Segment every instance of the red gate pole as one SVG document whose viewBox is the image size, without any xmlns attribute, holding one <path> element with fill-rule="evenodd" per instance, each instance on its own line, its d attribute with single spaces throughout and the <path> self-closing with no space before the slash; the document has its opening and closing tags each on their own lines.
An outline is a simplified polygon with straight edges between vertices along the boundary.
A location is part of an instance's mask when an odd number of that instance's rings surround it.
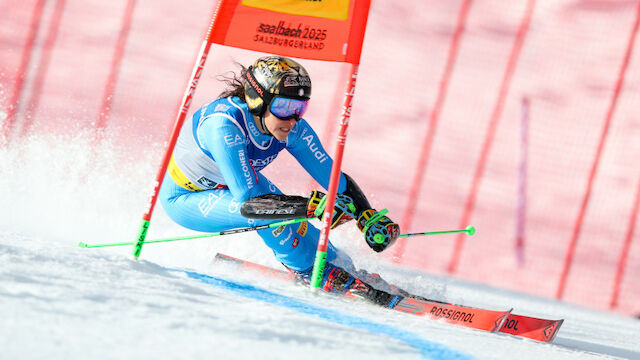
<svg viewBox="0 0 640 360">
<path fill-rule="evenodd" d="M 145 212 L 143 216 L 140 231 L 132 254 L 135 259 L 139 257 L 146 235 L 157 199 L 160 186 L 163 180 L 174 148 L 181 128 L 184 122 L 205 64 L 212 44 L 213 30 L 218 11 L 223 1 L 219 1 L 215 11 L 211 19 L 209 28 L 204 41 L 202 45 L 196 62 L 193 69 L 189 84 L 184 94 L 170 138 L 170 142 L 167 146 L 162 162 L 162 164 L 158 171 L 154 185 L 153 193 L 150 198 Z"/>
<path fill-rule="evenodd" d="M 328 238 L 330 230 L 330 224 L 335 204 L 341 171 L 341 167 L 347 135 L 347 130 L 351 115 L 352 106 L 358 71 L 358 64 L 351 64 L 349 83 L 344 99 L 344 103 L 341 117 L 339 133 L 338 132 L 336 147 L 327 196 L 327 200 L 322 219 L 322 225 L 313 268 L 311 280 L 311 285 L 312 289 L 316 289 L 320 287 L 327 254 L 328 242 Z"/>
<path fill-rule="evenodd" d="M 502 81 L 497 100 L 495 104 L 483 146 L 481 150 L 481 154 L 476 167 L 471 187 L 465 206 L 461 220 L 459 228 L 463 228 L 468 225 L 475 207 L 476 198 L 484 172 L 490 150 L 504 106 L 513 74 L 515 71 L 519 56 L 532 18 L 535 5 L 535 0 L 528 0 L 525 14 L 519 28 L 508 62 Z M 448 273 L 456 273 L 460 259 L 464 242 L 464 234 L 459 234 L 456 240 L 448 268 Z"/>
<path fill-rule="evenodd" d="M 30 25 L 30 29 L 25 43 L 22 50 L 21 61 L 13 87 L 11 97 L 9 103 L 7 116 L 1 125 L 0 132 L 0 146 L 8 142 L 15 122 L 15 118 L 18 110 L 19 102 L 22 92 L 26 76 L 35 42 L 40 25 L 43 10 L 46 0 L 38 0 L 35 5 Z"/>
<path fill-rule="evenodd" d="M 52 14 L 46 38 L 42 47 L 42 54 L 40 58 L 35 77 L 33 79 L 33 83 L 31 88 L 29 101 L 26 103 L 25 114 L 23 121 L 23 125 L 20 132 L 20 136 L 26 136 L 33 125 L 35 114 L 39 105 L 44 80 L 48 71 L 52 51 L 55 45 L 56 40 L 64 9 L 66 0 L 57 0 Z"/>
<path fill-rule="evenodd" d="M 406 207 L 400 223 L 403 229 L 407 231 L 410 229 L 428 161 L 441 111 L 444 105 L 450 80 L 454 69 L 457 58 L 460 45 L 460 40 L 464 32 L 467 17 L 472 0 L 465 0 L 459 10 L 455 32 L 452 38 L 444 72 L 441 79 L 437 97 L 435 104 L 430 114 L 429 124 L 427 128 L 427 133 L 422 145 L 418 161 L 418 165 L 408 194 L 408 203 Z M 393 262 L 400 263 L 405 250 L 407 240 L 402 238 L 397 241 L 392 258 Z"/>
<path fill-rule="evenodd" d="M 606 115 L 604 126 L 588 178 L 587 186 L 573 230 L 572 237 L 566 254 L 563 268 L 558 285 L 556 296 L 557 299 L 561 299 L 565 289 L 567 280 L 571 267 L 575 251 L 589 201 L 593 185 L 604 146 L 622 87 L 633 49 L 640 22 L 640 4 L 639 2 L 636 14 L 636 18 L 631 33 L 622 64 L 620 68 L 614 91 L 608 111 Z"/>
</svg>

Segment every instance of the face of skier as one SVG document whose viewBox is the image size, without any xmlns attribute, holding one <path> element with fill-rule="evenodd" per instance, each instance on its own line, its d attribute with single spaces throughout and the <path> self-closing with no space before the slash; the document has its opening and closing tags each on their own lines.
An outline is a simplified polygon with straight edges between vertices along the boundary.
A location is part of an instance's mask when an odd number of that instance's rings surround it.
<svg viewBox="0 0 640 360">
<path fill-rule="evenodd" d="M 309 101 L 308 99 L 299 99 L 280 96 L 275 96 L 270 103 L 268 110 L 265 114 L 264 121 L 268 131 L 277 139 L 282 141 L 286 139 L 289 133 L 295 124 L 295 122 L 303 116 L 307 109 Z"/>
<path fill-rule="evenodd" d="M 267 129 L 275 138 L 281 141 L 285 141 L 289 133 L 296 123 L 296 119 L 292 118 L 287 120 L 280 119 L 274 115 L 270 111 L 266 111 L 264 118 L 264 122 Z"/>
</svg>

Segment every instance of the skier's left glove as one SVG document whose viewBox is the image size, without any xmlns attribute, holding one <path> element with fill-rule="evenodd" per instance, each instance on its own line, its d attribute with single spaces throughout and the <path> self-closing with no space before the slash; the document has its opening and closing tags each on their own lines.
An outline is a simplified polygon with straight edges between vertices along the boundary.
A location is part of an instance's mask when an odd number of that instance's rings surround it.
<svg viewBox="0 0 640 360">
<path fill-rule="evenodd" d="M 377 252 L 380 252 L 384 250 L 395 243 L 400 234 L 399 225 L 394 222 L 385 215 L 388 211 L 385 209 L 379 212 L 373 209 L 370 209 L 363 211 L 358 220 L 357 226 L 364 234 L 367 245 Z"/>
<path fill-rule="evenodd" d="M 356 209 L 352 199 L 348 196 L 343 194 L 337 194 L 330 228 L 332 229 L 357 217 L 355 213 Z M 307 218 L 316 217 L 321 220 L 322 220 L 327 198 L 325 193 L 316 190 L 313 190 L 310 195 L 307 205 Z"/>
</svg>

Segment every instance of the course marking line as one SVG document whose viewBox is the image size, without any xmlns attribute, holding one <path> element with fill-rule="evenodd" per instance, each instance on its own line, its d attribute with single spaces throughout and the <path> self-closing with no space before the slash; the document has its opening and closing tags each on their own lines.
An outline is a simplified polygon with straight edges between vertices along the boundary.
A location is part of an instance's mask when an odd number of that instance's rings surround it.
<svg viewBox="0 0 640 360">
<path fill-rule="evenodd" d="M 401 341 L 418 350 L 424 358 L 437 360 L 454 359 L 465 360 L 474 358 L 468 355 L 457 351 L 440 344 L 426 340 L 414 333 L 388 325 L 378 323 L 359 317 L 320 307 L 292 298 L 262 289 L 251 285 L 234 282 L 195 272 L 179 269 L 165 268 L 170 271 L 183 273 L 192 278 L 217 287 L 232 291 L 241 296 L 292 309 L 298 312 L 318 317 L 334 323 L 348 326 L 377 334 L 382 334 Z"/>
</svg>

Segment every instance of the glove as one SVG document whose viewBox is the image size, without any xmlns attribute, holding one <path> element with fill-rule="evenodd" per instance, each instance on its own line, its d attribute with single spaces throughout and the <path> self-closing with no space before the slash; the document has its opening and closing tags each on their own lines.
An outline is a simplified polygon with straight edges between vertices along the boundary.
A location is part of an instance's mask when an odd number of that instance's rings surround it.
<svg viewBox="0 0 640 360">
<path fill-rule="evenodd" d="M 332 229 L 358 217 L 355 213 L 356 209 L 352 199 L 348 195 L 338 194 L 336 199 L 330 227 Z M 314 216 L 321 220 L 324 212 L 326 201 L 326 194 L 316 190 L 313 190 L 310 195 L 307 205 L 307 218 L 314 217 Z"/>
<path fill-rule="evenodd" d="M 385 215 L 388 211 L 385 209 L 379 212 L 373 209 L 370 209 L 363 211 L 358 220 L 357 226 L 364 234 L 366 243 L 376 252 L 380 252 L 384 250 L 395 243 L 400 234 L 400 230 L 398 225 Z"/>
</svg>

